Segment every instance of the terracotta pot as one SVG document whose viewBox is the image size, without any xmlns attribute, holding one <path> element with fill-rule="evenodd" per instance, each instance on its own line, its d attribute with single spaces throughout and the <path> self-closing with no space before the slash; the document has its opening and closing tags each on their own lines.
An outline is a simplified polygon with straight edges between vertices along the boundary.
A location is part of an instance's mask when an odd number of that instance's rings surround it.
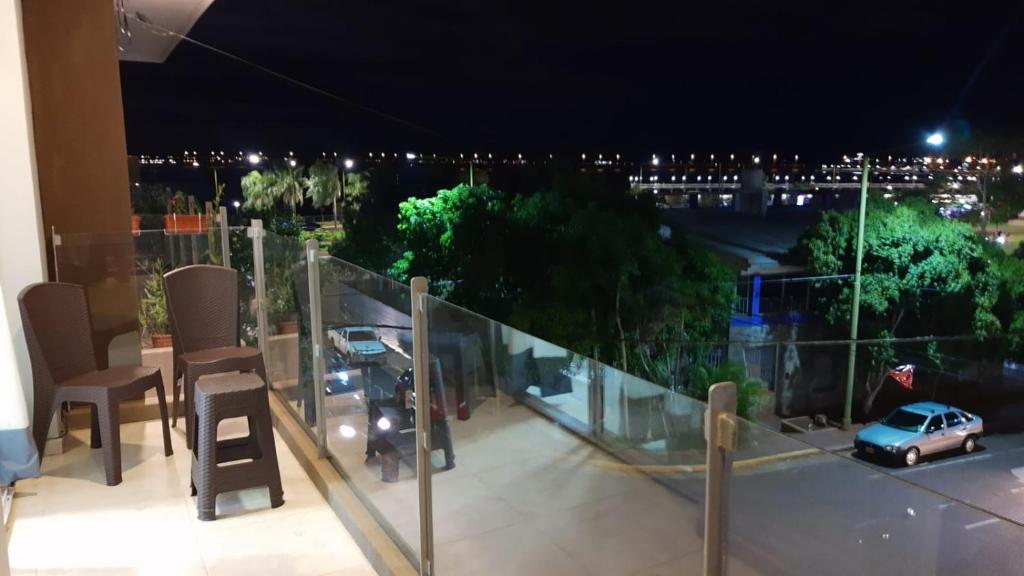
<svg viewBox="0 0 1024 576">
<path fill-rule="evenodd" d="M 205 232 L 207 228 L 207 218 L 202 215 L 192 215 L 170 214 L 164 216 L 164 228 L 167 233 L 198 233 Z"/>
<path fill-rule="evenodd" d="M 159 334 L 151 336 L 153 348 L 166 348 L 172 346 L 172 336 L 169 334 Z"/>
<path fill-rule="evenodd" d="M 279 321 L 275 323 L 276 330 L 277 334 L 293 334 L 298 332 L 298 320 L 287 320 L 285 321 Z"/>
<path fill-rule="evenodd" d="M 131 215 L 131 228 L 133 235 L 138 236 L 141 234 L 141 225 L 142 217 L 138 215 Z"/>
</svg>

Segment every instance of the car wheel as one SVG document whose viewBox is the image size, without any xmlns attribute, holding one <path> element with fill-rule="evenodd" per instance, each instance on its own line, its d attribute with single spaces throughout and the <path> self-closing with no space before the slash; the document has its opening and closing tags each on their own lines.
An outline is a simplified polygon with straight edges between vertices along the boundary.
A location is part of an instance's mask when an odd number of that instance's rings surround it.
<svg viewBox="0 0 1024 576">
<path fill-rule="evenodd" d="M 919 448 L 914 447 L 910 447 L 907 451 L 904 456 L 904 461 L 907 466 L 913 466 L 917 464 L 919 460 L 920 454 Z"/>
<path fill-rule="evenodd" d="M 968 435 L 965 439 L 962 446 L 964 452 L 969 454 L 973 452 L 976 448 L 976 437 L 973 435 Z"/>
</svg>

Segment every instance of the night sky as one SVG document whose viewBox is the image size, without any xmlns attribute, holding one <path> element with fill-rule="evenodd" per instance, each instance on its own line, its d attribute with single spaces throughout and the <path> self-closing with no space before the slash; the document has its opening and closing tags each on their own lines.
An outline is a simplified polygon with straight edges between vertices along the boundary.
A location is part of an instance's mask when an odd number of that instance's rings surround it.
<svg viewBox="0 0 1024 576">
<path fill-rule="evenodd" d="M 463 151 L 647 154 L 766 151 L 824 157 L 838 152 L 914 150 L 926 131 L 944 124 L 993 138 L 1024 132 L 1024 3 L 890 1 L 886 2 L 698 2 L 534 3 L 485 0 L 453 2 L 216 0 L 191 31 L 191 37 L 422 128 L 413 128 L 296 86 L 196 46 L 181 42 L 165 64 L 121 64 L 130 153 L 176 152 L 185 149 L 262 150 L 266 152 Z"/>
</svg>

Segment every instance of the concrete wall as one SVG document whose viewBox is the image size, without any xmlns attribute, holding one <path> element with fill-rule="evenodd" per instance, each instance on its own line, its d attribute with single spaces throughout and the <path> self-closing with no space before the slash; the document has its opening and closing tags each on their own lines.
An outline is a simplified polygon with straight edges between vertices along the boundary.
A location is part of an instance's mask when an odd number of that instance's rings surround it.
<svg viewBox="0 0 1024 576">
<path fill-rule="evenodd" d="M 20 0 L 0 0 L 0 135 L 0 171 L 4 176 L 0 189 L 3 207 L 0 211 L 0 288 L 8 322 L 0 328 L 9 332 L 15 351 L 16 371 L 10 366 L 0 367 L 0 387 L 22 387 L 31 403 L 31 371 L 16 299 L 19 292 L 25 285 L 45 279 L 43 239 L 36 175 L 30 102 L 21 21 Z"/>
</svg>

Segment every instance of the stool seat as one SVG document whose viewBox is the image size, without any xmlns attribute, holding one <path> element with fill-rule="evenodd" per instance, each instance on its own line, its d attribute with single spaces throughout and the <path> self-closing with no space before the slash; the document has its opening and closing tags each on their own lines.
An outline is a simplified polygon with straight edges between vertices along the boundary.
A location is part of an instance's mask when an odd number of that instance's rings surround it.
<svg viewBox="0 0 1024 576">
<path fill-rule="evenodd" d="M 252 373 L 241 373 L 239 374 L 220 374 L 200 377 L 196 384 L 195 390 L 197 397 L 201 394 L 206 396 L 239 392 L 243 392 L 260 389 L 265 387 L 264 381 L 258 376 Z"/>
<path fill-rule="evenodd" d="M 269 408 L 268 389 L 264 381 L 254 373 L 226 373 L 199 377 L 195 385 L 193 460 L 191 475 L 193 495 L 197 495 L 198 516 L 200 520 L 214 520 L 216 494 L 260 486 L 268 486 L 272 508 L 283 505 L 283 496 Z M 246 437 L 217 441 L 218 423 L 224 418 L 246 417 L 250 434 Z M 226 466 L 218 465 L 239 460 L 249 460 Z"/>
</svg>

